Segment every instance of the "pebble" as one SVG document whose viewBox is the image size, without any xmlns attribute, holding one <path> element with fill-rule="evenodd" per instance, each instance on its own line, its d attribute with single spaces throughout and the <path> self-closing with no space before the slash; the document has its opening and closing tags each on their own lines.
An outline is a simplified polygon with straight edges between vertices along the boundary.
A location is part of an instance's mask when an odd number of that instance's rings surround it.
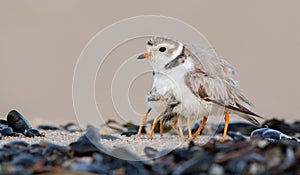
<svg viewBox="0 0 300 175">
<path fill-rule="evenodd" d="M 260 127 L 251 123 L 239 122 L 233 122 L 229 123 L 228 127 L 228 131 L 237 132 L 238 132 L 245 136 L 250 136 L 250 135 L 252 131 L 260 128 Z M 217 131 L 219 133 L 223 133 L 224 128 L 224 124 L 222 123 L 221 123 L 218 128 Z"/>
<path fill-rule="evenodd" d="M 257 129 L 253 131 L 252 130 L 251 137 L 252 139 L 259 138 L 264 138 L 272 142 L 277 141 L 275 140 L 279 140 L 286 139 L 291 140 L 294 138 L 292 137 L 291 137 L 277 130 L 268 128 L 260 128 L 258 129 Z M 297 140 L 296 137 L 295 140 Z"/>
<path fill-rule="evenodd" d="M 76 124 L 71 122 L 72 123 L 68 123 L 65 125 L 61 125 L 62 128 L 67 131 L 72 132 L 80 132 L 83 130 L 79 127 L 80 126 Z"/>
<path fill-rule="evenodd" d="M 225 174 L 224 169 L 221 165 L 217 164 L 213 164 L 212 166 L 211 164 L 210 170 L 209 168 L 208 174 L 213 175 L 224 175 Z"/>
<path fill-rule="evenodd" d="M 8 127 L 3 127 L 1 130 L 2 135 L 5 136 L 13 136 L 14 134 L 14 132 L 12 128 L 7 126 Z"/>
<path fill-rule="evenodd" d="M 36 128 L 38 129 L 47 130 L 58 130 L 60 129 L 56 126 L 52 125 L 40 125 Z"/>
<path fill-rule="evenodd" d="M 24 133 L 25 130 L 28 129 L 32 128 L 28 121 L 17 111 L 15 110 L 13 110 L 9 112 L 7 116 L 7 123 L 15 132 Z"/>
</svg>

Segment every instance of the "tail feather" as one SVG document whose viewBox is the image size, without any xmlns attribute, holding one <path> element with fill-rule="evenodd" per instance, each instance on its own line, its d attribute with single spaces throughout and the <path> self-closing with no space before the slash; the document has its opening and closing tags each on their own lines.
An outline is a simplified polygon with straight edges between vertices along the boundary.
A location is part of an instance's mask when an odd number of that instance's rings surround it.
<svg viewBox="0 0 300 175">
<path fill-rule="evenodd" d="M 256 125 L 260 126 L 261 125 L 258 120 L 255 119 L 255 117 L 245 114 L 241 114 L 240 116 L 239 114 L 237 115 L 247 120 Z"/>
</svg>

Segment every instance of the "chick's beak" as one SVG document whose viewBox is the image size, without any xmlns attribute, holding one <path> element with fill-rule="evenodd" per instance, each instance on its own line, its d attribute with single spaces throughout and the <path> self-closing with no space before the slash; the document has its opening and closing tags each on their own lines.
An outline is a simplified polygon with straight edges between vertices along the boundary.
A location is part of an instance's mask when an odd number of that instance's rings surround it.
<svg viewBox="0 0 300 175">
<path fill-rule="evenodd" d="M 137 57 L 137 59 L 141 59 L 150 58 L 152 56 L 151 52 L 146 52 L 142 54 Z"/>
</svg>

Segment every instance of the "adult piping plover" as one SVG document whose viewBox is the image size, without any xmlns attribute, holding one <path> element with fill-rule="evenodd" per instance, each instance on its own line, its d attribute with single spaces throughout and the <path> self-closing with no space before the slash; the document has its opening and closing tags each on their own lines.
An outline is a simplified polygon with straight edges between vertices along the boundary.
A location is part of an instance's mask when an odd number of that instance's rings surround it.
<svg viewBox="0 0 300 175">
<path fill-rule="evenodd" d="M 139 56 L 138 59 L 142 59 L 147 58 L 154 72 L 154 76 L 152 89 L 155 89 L 155 93 L 163 97 L 170 96 L 173 100 L 179 103 L 172 107 L 171 113 L 178 114 L 186 118 L 188 126 L 189 138 L 193 139 L 197 137 L 203 128 L 206 122 L 208 117 L 216 113 L 218 107 L 224 107 L 224 116 L 225 122 L 222 140 L 226 138 L 229 120 L 229 114 L 235 114 L 259 126 L 259 122 L 254 117 L 263 118 L 251 111 L 251 103 L 243 96 L 238 87 L 237 82 L 232 78 L 236 70 L 224 60 L 220 58 L 210 49 L 194 45 L 186 45 L 178 41 L 163 37 L 153 37 L 146 43 L 147 52 Z M 142 119 L 146 119 L 152 108 L 161 112 L 167 109 L 168 104 L 160 106 L 151 104 L 152 102 L 148 100 L 149 109 Z M 198 120 L 201 116 L 203 119 L 194 136 L 191 132 L 191 120 Z M 181 125 L 180 116 L 178 119 L 178 126 Z M 161 115 L 155 118 L 158 120 Z"/>
</svg>

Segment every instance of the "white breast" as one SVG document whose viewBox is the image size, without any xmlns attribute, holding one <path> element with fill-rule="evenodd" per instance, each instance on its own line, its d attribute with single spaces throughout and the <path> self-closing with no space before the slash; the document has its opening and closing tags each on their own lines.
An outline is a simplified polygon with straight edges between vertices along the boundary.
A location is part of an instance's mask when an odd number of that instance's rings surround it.
<svg viewBox="0 0 300 175">
<path fill-rule="evenodd" d="M 205 101 L 201 101 L 199 98 L 194 95 L 185 82 L 185 77 L 186 73 L 193 70 L 194 66 L 191 60 L 187 59 L 185 63 L 174 68 L 156 74 L 154 78 L 153 87 L 156 88 L 158 93 L 163 94 L 170 92 L 174 95 L 177 100 L 182 103 L 176 107 L 173 111 L 181 114 L 186 117 L 190 116 L 191 117 L 196 118 L 206 116 L 208 116 L 211 110 L 211 105 Z"/>
</svg>

